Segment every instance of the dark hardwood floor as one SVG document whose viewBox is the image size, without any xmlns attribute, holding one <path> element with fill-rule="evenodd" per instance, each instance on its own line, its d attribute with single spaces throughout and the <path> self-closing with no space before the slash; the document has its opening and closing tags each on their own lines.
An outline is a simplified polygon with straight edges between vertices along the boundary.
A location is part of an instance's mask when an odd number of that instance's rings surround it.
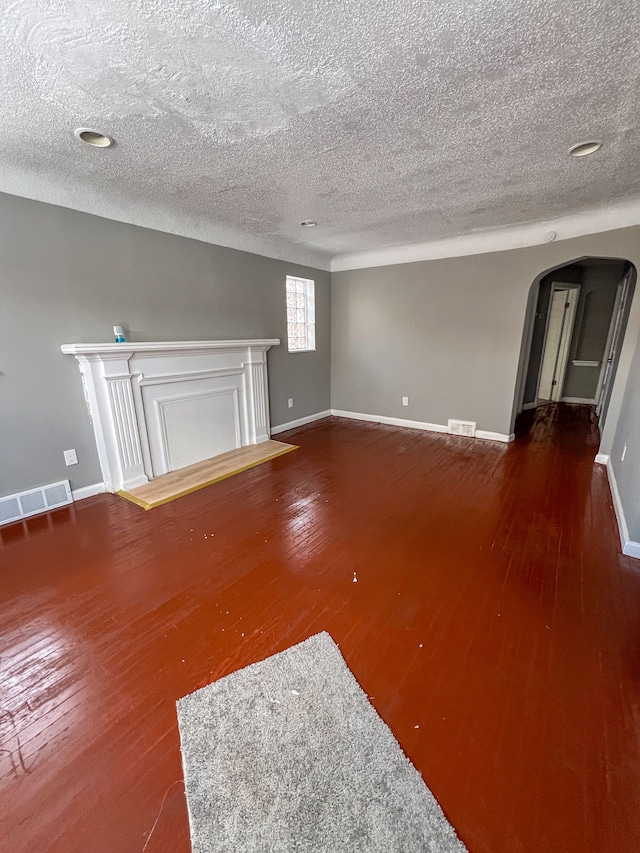
<svg viewBox="0 0 640 853">
<path fill-rule="evenodd" d="M 548 405 L 521 422 L 512 446 L 332 419 L 281 436 L 302 449 L 148 513 L 115 496 L 104 495 L 0 531 L 0 847 L 12 853 L 190 850 L 174 702 L 178 697 L 324 629 L 339 643 L 353 672 L 428 784 L 472 853 L 636 853 L 640 848 L 640 563 L 622 556 L 605 471 L 593 463 L 599 435 L 592 414 L 584 407 Z"/>
</svg>

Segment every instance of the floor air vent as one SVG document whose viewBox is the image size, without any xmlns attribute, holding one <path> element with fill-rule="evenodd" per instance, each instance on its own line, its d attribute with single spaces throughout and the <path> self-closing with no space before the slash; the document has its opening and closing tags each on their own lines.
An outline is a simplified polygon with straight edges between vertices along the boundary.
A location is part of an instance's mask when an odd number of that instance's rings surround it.
<svg viewBox="0 0 640 853">
<path fill-rule="evenodd" d="M 476 422 L 456 420 L 448 419 L 448 431 L 450 434 L 470 437 L 475 437 L 476 429 Z"/>
<path fill-rule="evenodd" d="M 72 497 L 69 481 L 65 480 L 60 482 L 0 498 L 0 525 L 24 518 L 71 503 Z"/>
</svg>

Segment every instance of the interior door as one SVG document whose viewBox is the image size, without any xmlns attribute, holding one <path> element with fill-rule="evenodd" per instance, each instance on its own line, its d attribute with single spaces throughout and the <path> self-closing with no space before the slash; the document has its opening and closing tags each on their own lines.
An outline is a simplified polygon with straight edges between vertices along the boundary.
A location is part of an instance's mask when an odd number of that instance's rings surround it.
<svg viewBox="0 0 640 853">
<path fill-rule="evenodd" d="M 611 393 L 616 358 L 623 338 L 623 322 L 630 286 L 630 273 L 628 273 L 620 283 L 617 292 L 604 357 L 599 383 L 599 387 L 596 396 L 596 413 L 600 421 L 600 428 L 602 428 Z"/>
<path fill-rule="evenodd" d="M 549 400 L 553 399 L 554 382 L 557 369 L 559 351 L 566 314 L 568 308 L 567 291 L 558 289 L 552 294 L 542 366 L 539 386 L 538 397 L 544 400 Z"/>
<path fill-rule="evenodd" d="M 545 342 L 538 391 L 538 399 L 557 401 L 561 400 L 571 341 L 579 296 L 579 286 L 563 286 L 554 285 L 550 304 Z"/>
</svg>

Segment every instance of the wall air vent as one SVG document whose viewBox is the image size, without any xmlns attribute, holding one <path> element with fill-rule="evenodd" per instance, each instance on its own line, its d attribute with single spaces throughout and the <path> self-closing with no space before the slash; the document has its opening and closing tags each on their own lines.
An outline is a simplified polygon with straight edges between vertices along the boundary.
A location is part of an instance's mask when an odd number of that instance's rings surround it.
<svg viewBox="0 0 640 853">
<path fill-rule="evenodd" d="M 51 484 L 16 494 L 0 497 L 0 525 L 9 523 L 71 503 L 72 497 L 69 480 L 65 480 L 57 483 Z"/>
<path fill-rule="evenodd" d="M 476 431 L 476 422 L 448 419 L 448 432 L 453 435 L 471 437 L 475 437 Z"/>
</svg>

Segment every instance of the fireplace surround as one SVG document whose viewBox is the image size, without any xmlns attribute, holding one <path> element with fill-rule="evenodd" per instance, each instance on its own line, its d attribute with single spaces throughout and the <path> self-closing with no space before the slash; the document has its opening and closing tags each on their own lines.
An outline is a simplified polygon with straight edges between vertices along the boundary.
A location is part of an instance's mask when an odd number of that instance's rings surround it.
<svg viewBox="0 0 640 853">
<path fill-rule="evenodd" d="M 270 438 L 266 351 L 281 342 L 277 339 L 258 340 L 69 344 L 61 346 L 62 353 L 75 356 L 78 361 L 106 490 L 114 492 L 133 489 L 160 475 L 233 449 L 262 442 Z"/>
</svg>

